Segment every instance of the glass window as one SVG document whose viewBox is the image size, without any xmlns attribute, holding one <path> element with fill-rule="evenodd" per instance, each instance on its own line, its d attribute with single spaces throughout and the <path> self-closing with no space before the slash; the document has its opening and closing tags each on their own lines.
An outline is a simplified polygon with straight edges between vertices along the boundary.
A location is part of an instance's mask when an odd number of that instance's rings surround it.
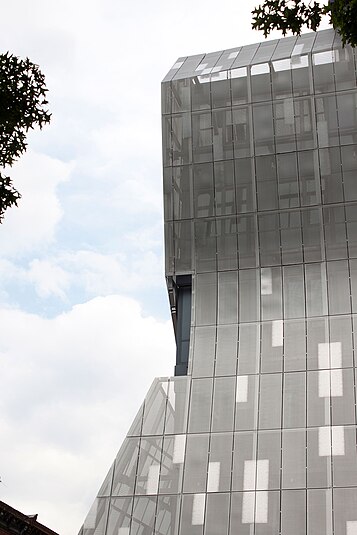
<svg viewBox="0 0 357 535">
<path fill-rule="evenodd" d="M 280 249 L 279 214 L 275 212 L 276 213 L 263 214 L 259 214 L 258 218 L 259 226 L 260 253 L 261 263 L 262 266 L 281 264 Z"/>
<path fill-rule="evenodd" d="M 250 79 L 251 83 L 252 101 L 256 102 L 272 100 L 271 89 L 270 68 L 268 63 L 263 63 L 261 64 L 253 65 L 251 68 L 251 77 Z"/>
<path fill-rule="evenodd" d="M 349 205 L 345 206 L 346 213 L 347 229 L 348 245 L 349 257 L 357 257 L 357 204 Z"/>
<path fill-rule="evenodd" d="M 212 127 L 211 113 L 196 113 L 192 114 L 192 148 L 195 162 L 208 162 L 213 160 L 213 150 Z"/>
<path fill-rule="evenodd" d="M 255 494 L 255 535 L 277 535 L 279 532 L 280 499 L 278 491 L 260 491 Z M 242 510 L 249 517 L 244 519 L 248 521 L 251 511 L 251 507 L 248 499 L 247 505 L 249 506 Z M 243 505 L 244 503 L 244 497 L 243 499 Z"/>
<path fill-rule="evenodd" d="M 342 145 L 352 144 L 357 142 L 357 96 L 356 92 L 345 92 L 341 95 L 337 95 L 337 102 L 338 116 L 340 139 L 341 146 Z"/>
<path fill-rule="evenodd" d="M 196 76 L 190 79 L 191 84 L 191 94 L 192 110 L 210 109 L 211 105 L 210 90 L 211 85 L 209 82 L 209 78 L 202 76 Z"/>
<path fill-rule="evenodd" d="M 340 206 L 327 206 L 323 208 L 326 255 L 327 260 L 341 259 L 347 257 L 347 242 L 346 238 L 345 215 L 344 207 Z"/>
<path fill-rule="evenodd" d="M 149 438 L 142 438 L 140 443 L 139 458 L 135 490 L 135 494 L 139 495 L 142 494 L 158 494 L 159 477 L 162 448 L 162 438 L 155 438 L 151 437 Z"/>
<path fill-rule="evenodd" d="M 205 535 L 217 535 L 218 532 L 221 535 L 225 535 L 228 533 L 229 513 L 229 506 L 230 498 L 229 494 L 208 494 L 207 497 L 206 522 L 205 523 Z"/>
<path fill-rule="evenodd" d="M 282 492 L 281 505 L 282 516 L 281 521 L 281 535 L 301 535 L 306 533 L 306 490 L 286 490 Z"/>
<path fill-rule="evenodd" d="M 332 397 L 331 401 L 332 409 L 332 425 L 342 425 L 355 424 L 356 418 L 354 404 L 354 386 L 353 369 L 336 369 L 331 371 L 331 394 L 339 394 Z"/>
<path fill-rule="evenodd" d="M 253 324 L 240 324 L 239 329 L 239 345 L 238 368 L 238 374 L 242 375 L 254 373 L 258 373 L 259 367 L 260 341 L 260 325 L 255 323 Z"/>
<path fill-rule="evenodd" d="M 250 464 L 252 467 L 252 461 L 256 460 L 257 452 L 257 433 L 249 432 L 234 433 L 233 469 L 232 480 L 232 489 L 240 491 L 247 490 L 255 490 L 255 472 L 256 466 L 253 465 L 253 475 L 254 481 L 249 481 L 248 474 L 244 474 L 245 469 L 247 472 Z"/>
<path fill-rule="evenodd" d="M 293 264 L 302 262 L 302 242 L 301 219 L 300 211 L 288 211 L 286 212 L 280 212 L 280 229 L 282 253 L 282 264 Z"/>
<path fill-rule="evenodd" d="M 166 274 L 173 274 L 174 270 L 175 263 L 174 244 L 174 227 L 173 223 L 169 222 L 164 222 L 164 234 L 165 256 L 165 270 Z"/>
<path fill-rule="evenodd" d="M 220 325 L 217 329 L 216 367 L 215 372 L 216 376 L 225 375 L 235 375 L 236 372 L 237 360 L 238 332 L 238 325 Z"/>
<path fill-rule="evenodd" d="M 320 208 L 313 208 L 309 209 L 305 209 L 301 211 L 302 219 L 303 242 L 304 246 L 304 258 L 305 262 L 319 261 L 324 259 L 322 215 Z"/>
<path fill-rule="evenodd" d="M 171 169 L 172 175 L 172 184 L 170 181 L 170 186 L 173 198 L 173 216 L 175 220 L 193 218 L 193 194 L 192 171 L 192 166 L 186 166 L 174 167 Z"/>
<path fill-rule="evenodd" d="M 329 436 L 330 428 L 318 427 L 320 428 L 307 429 L 307 484 L 308 488 L 324 488 L 332 486 L 332 478 L 330 448 L 330 441 Z"/>
<path fill-rule="evenodd" d="M 170 114 L 171 112 L 171 98 L 172 100 L 171 86 L 170 82 L 166 82 L 168 83 L 162 83 L 161 86 L 161 103 L 162 113 L 165 114 Z"/>
<path fill-rule="evenodd" d="M 180 221 L 182 222 L 174 223 L 173 227 L 174 235 L 174 255 L 175 269 L 176 273 L 181 271 L 186 272 L 192 270 L 192 237 L 193 229 L 191 221 Z"/>
<path fill-rule="evenodd" d="M 294 112 L 295 130 L 297 150 L 312 149 L 316 147 L 316 131 L 315 120 L 313 115 L 312 100 L 311 98 L 303 98 L 294 100 Z"/>
<path fill-rule="evenodd" d="M 341 164 L 340 149 L 336 147 L 327 148 L 319 150 L 322 195 L 323 203 L 339 202 L 343 201 L 343 192 L 342 183 Z"/>
<path fill-rule="evenodd" d="M 240 68 L 230 70 L 231 79 L 232 101 L 233 106 L 235 105 L 244 104 L 248 102 L 248 94 L 247 71 L 247 67 L 242 67 Z"/>
<path fill-rule="evenodd" d="M 321 202 L 318 156 L 316 151 L 303 151 L 298 153 L 299 182 L 300 184 L 300 201 L 302 206 L 307 206 L 317 204 Z"/>
<path fill-rule="evenodd" d="M 213 371 L 215 354 L 216 332 L 216 326 L 207 326 L 205 327 L 196 327 L 194 331 L 194 348 L 193 352 L 192 375 L 194 377 L 201 376 L 213 376 Z"/>
<path fill-rule="evenodd" d="M 247 270 L 239 270 L 239 291 L 240 295 L 239 304 L 239 317 L 241 322 L 250 322 L 259 320 L 260 301 L 259 303 L 260 291 L 259 271 L 255 269 L 251 269 Z M 356 308 L 357 306 L 357 298 L 356 300 Z"/>
<path fill-rule="evenodd" d="M 112 496 L 126 496 L 134 494 L 134 488 L 135 480 L 139 449 L 139 438 L 127 438 L 124 442 L 117 456 L 115 463 L 114 475 L 112 491 Z"/>
<path fill-rule="evenodd" d="M 132 498 L 115 498 L 111 500 L 107 527 L 106 534 L 111 535 L 125 535 L 129 534 L 130 523 L 131 519 L 132 511 Z"/>
<path fill-rule="evenodd" d="M 140 408 L 127 434 L 127 436 L 140 436 L 142 429 L 143 412 L 144 408 L 144 403 L 143 403 Z"/>
<path fill-rule="evenodd" d="M 353 365 L 352 333 L 351 324 L 351 316 L 340 316 L 336 317 L 329 317 L 330 343 L 336 345 L 336 343 L 339 343 L 339 349 L 341 353 L 341 361 L 342 367 L 349 367 Z"/>
<path fill-rule="evenodd" d="M 212 432 L 220 432 L 233 430 L 234 409 L 235 401 L 235 395 L 236 377 L 217 377 L 214 381 L 213 409 L 212 412 L 212 426 L 211 428 Z"/>
<path fill-rule="evenodd" d="M 333 71 L 334 51 L 328 49 L 327 51 L 315 53 L 312 57 L 313 61 L 313 74 L 315 93 L 326 93 L 335 91 L 334 78 Z"/>
<path fill-rule="evenodd" d="M 282 378 L 281 374 L 268 374 L 260 376 L 260 388 L 259 411 L 259 429 L 272 429 L 281 427 L 281 408 L 282 386 Z"/>
<path fill-rule="evenodd" d="M 286 373 L 284 376 L 283 405 L 283 428 L 297 428 L 306 426 L 306 377 L 305 372 L 296 372 L 292 373 Z"/>
<path fill-rule="evenodd" d="M 275 152 L 273 121 L 273 112 L 271 104 L 255 104 L 253 107 L 253 117 L 254 139 L 255 155 L 272 154 Z"/>
<path fill-rule="evenodd" d="M 187 435 L 185 462 L 184 473 L 183 492 L 206 492 L 208 457 L 208 443 L 209 439 L 208 435 Z"/>
<path fill-rule="evenodd" d="M 217 267 L 216 260 L 217 260 L 216 249 L 216 241 L 215 220 L 208 219 L 195 221 L 195 244 L 196 266 L 197 273 L 203 272 L 216 271 Z"/>
<path fill-rule="evenodd" d="M 185 111 L 190 111 L 191 107 L 191 79 L 187 78 L 186 79 L 174 80 L 171 82 L 172 96 L 172 113 L 175 113 Z"/>
<path fill-rule="evenodd" d="M 208 492 L 229 491 L 231 486 L 232 453 L 233 447 L 233 434 L 221 433 L 211 435 L 209 461 L 211 468 L 211 472 L 209 469 L 209 477 L 210 481 L 207 488 Z"/>
<path fill-rule="evenodd" d="M 240 268 L 256 267 L 258 264 L 258 256 L 259 252 L 258 243 L 258 239 L 257 218 L 255 214 L 250 214 L 248 215 L 238 217 L 238 248 L 239 264 Z"/>
<path fill-rule="evenodd" d="M 212 113 L 213 137 L 213 150 L 214 160 L 228 159 L 233 158 L 233 137 L 232 116 L 232 112 L 230 108 L 227 109 L 215 110 Z"/>
<path fill-rule="evenodd" d="M 108 472 L 98 492 L 98 497 L 107 496 L 111 495 L 113 477 L 114 469 L 114 463 L 113 463 Z"/>
<path fill-rule="evenodd" d="M 305 264 L 305 283 L 307 314 L 308 317 L 326 315 L 327 313 L 327 300 L 326 277 L 325 264 Z"/>
<path fill-rule="evenodd" d="M 227 161 L 223 162 L 215 162 L 214 167 L 215 197 L 215 201 L 216 215 L 218 216 L 234 214 L 236 213 L 234 175 L 233 161 Z"/>
<path fill-rule="evenodd" d="M 278 186 L 276 164 L 275 156 L 263 156 L 256 158 L 256 181 L 258 204 L 258 210 L 265 210 L 278 208 L 278 191 L 277 184 Z"/>
<path fill-rule="evenodd" d="M 172 168 L 164 167 L 163 172 L 163 184 L 164 206 L 164 222 L 173 220 L 173 198 L 172 175 Z"/>
<path fill-rule="evenodd" d="M 221 324 L 237 323 L 238 319 L 238 272 L 225 271 L 225 272 L 218 272 L 218 323 Z"/>
<path fill-rule="evenodd" d="M 168 383 L 157 380 L 155 380 L 145 400 L 144 413 L 142 432 L 143 435 L 159 435 L 163 434 L 164 423 L 164 419 L 168 387 Z"/>
<path fill-rule="evenodd" d="M 180 524 L 180 534 L 191 535 L 203 535 L 203 529 L 205 514 L 205 501 L 206 495 L 201 493 L 197 494 L 185 495 L 182 498 L 182 502 Z"/>
<path fill-rule="evenodd" d="M 311 371 L 307 372 L 307 422 L 309 427 L 314 426 L 323 426 L 330 425 L 331 421 L 330 410 L 330 374 L 329 370 L 321 370 L 317 371 Z"/>
<path fill-rule="evenodd" d="M 350 272 L 351 282 L 352 304 L 352 312 L 355 313 L 357 312 L 357 261 L 355 260 L 351 260 L 350 263 Z"/>
<path fill-rule="evenodd" d="M 357 164 L 357 146 L 341 146 L 342 165 L 344 184 L 345 201 L 357 200 L 357 182 L 356 178 Z"/>
<path fill-rule="evenodd" d="M 281 453 L 281 432 L 280 431 L 260 431 L 258 434 L 258 443 L 257 462 L 255 478 L 255 485 L 257 490 L 278 489 L 280 488 L 280 475 Z"/>
<path fill-rule="evenodd" d="M 164 439 L 160 472 L 159 489 L 159 494 L 176 494 L 181 492 L 183 472 L 183 465 L 186 442 L 186 435 L 178 435 L 174 436 L 166 436 Z"/>
<path fill-rule="evenodd" d="M 188 428 L 190 433 L 204 432 L 210 430 L 211 413 L 212 395 L 213 379 L 207 379 L 193 379 L 191 387 L 191 398 L 189 420 L 189 424 Z"/>
<path fill-rule="evenodd" d="M 272 79 L 273 99 L 280 98 L 284 98 L 292 96 L 292 84 L 291 63 L 291 59 L 281 59 L 283 60 L 273 61 L 272 66 Z"/>
<path fill-rule="evenodd" d="M 349 46 L 342 47 L 334 49 L 334 67 L 335 79 L 336 91 L 355 88 L 356 86 L 356 78 L 354 66 L 353 49 Z"/>
<path fill-rule="evenodd" d="M 357 486 L 357 462 L 356 439 L 356 430 L 354 425 L 350 427 L 332 427 L 332 453 L 335 446 L 336 453 L 333 457 L 333 475 L 334 485 L 339 487 L 348 486 Z"/>
<path fill-rule="evenodd" d="M 285 98 L 285 99 L 276 101 L 274 104 L 274 124 L 275 134 L 276 152 L 279 153 L 287 152 L 296 150 L 295 126 L 294 109 L 294 103 L 292 98 Z"/>
<path fill-rule="evenodd" d="M 308 369 L 319 369 L 319 354 L 320 348 L 325 348 L 329 340 L 328 335 L 328 323 L 327 318 L 316 318 L 307 320 L 307 356 L 308 354 L 307 365 Z"/>
<path fill-rule="evenodd" d="M 133 535 L 140 535 L 146 531 L 148 532 L 153 531 L 154 527 L 156 506 L 157 497 L 142 497 L 135 497 L 134 500 L 133 512 L 132 516 L 130 534 Z"/>
<path fill-rule="evenodd" d="M 214 192 L 213 169 L 213 164 L 209 164 L 194 165 L 194 209 L 195 217 L 205 217 L 214 215 Z"/>
<path fill-rule="evenodd" d="M 295 265 L 291 266 L 283 266 L 283 282 L 284 304 L 284 318 L 292 319 L 295 318 L 304 317 L 305 315 L 304 281 L 303 266 L 301 265 Z"/>
<path fill-rule="evenodd" d="M 249 107 L 245 106 L 240 106 L 242 107 L 233 108 L 232 112 L 233 130 L 233 136 L 234 156 L 237 158 L 252 156 L 251 137 L 251 120 L 250 111 Z"/>
<path fill-rule="evenodd" d="M 286 430 L 282 432 L 282 488 L 287 489 L 302 488 L 306 488 L 306 432 L 304 428 L 300 430 Z"/>
<path fill-rule="evenodd" d="M 305 325 L 305 320 L 295 320 L 291 321 L 284 321 L 284 371 L 294 371 L 305 370 L 306 366 L 306 348 Z"/>
<path fill-rule="evenodd" d="M 192 162 L 192 145 L 191 122 L 190 113 L 184 113 L 180 114 L 172 115 L 171 129 L 172 127 L 171 136 L 171 159 L 173 165 L 178 165 L 187 164 Z"/>
<path fill-rule="evenodd" d="M 312 76 L 310 76 L 309 67 L 309 55 L 304 55 L 297 54 L 292 56 L 291 60 L 292 62 L 292 69 L 293 89 L 294 95 L 299 96 L 308 95 L 312 93 Z"/>
<path fill-rule="evenodd" d="M 262 323 L 262 341 L 261 364 L 261 373 L 265 373 L 278 372 L 282 371 L 283 343 L 283 323 L 281 319 L 276 321 Z"/>
<path fill-rule="evenodd" d="M 90 509 L 84 522 L 83 527 L 80 533 L 84 535 L 92 535 L 97 534 L 102 535 L 105 531 L 108 513 L 109 502 L 109 498 L 96 498 L 93 503 Z"/>
<path fill-rule="evenodd" d="M 281 319 L 282 317 L 282 282 L 281 267 L 275 267 L 271 268 L 261 268 L 261 308 L 262 320 Z"/>
<path fill-rule="evenodd" d="M 179 516 L 180 506 L 180 496 L 163 496 L 158 498 L 157 503 L 155 530 L 158 535 L 178 535 Z M 113 533 L 113 535 L 121 535 L 120 533 L 118 534 Z"/>
<path fill-rule="evenodd" d="M 332 535 L 332 489 L 315 489 L 307 491 L 307 497 L 308 525 L 307 523 L 308 531 L 308 535 Z"/>
<path fill-rule="evenodd" d="M 253 211 L 255 208 L 256 203 L 255 196 L 255 190 L 253 166 L 253 162 L 252 158 L 241 158 L 235 160 L 236 197 L 237 209 L 237 214 Z"/>
<path fill-rule="evenodd" d="M 196 320 L 196 325 L 212 325 L 216 324 L 217 291 L 217 277 L 215 273 L 206 273 L 204 274 L 198 274 L 194 280 L 196 282 L 195 287 L 195 298 Z"/>
<path fill-rule="evenodd" d="M 255 375 L 250 375 L 246 376 L 237 376 L 236 406 L 235 429 L 238 430 L 251 430 L 256 429 L 257 424 L 258 390 L 258 377 Z M 262 377 L 271 377 L 269 374 Z"/>
<path fill-rule="evenodd" d="M 217 262 L 219 271 L 237 269 L 238 262 L 237 253 L 237 222 L 236 217 L 230 217 L 228 218 L 224 218 L 216 219 L 217 243 Z"/>
<path fill-rule="evenodd" d="M 171 117 L 167 116 L 162 117 L 162 149 L 163 165 L 164 167 L 171 166 L 173 162 L 172 141 L 171 136 L 172 138 L 171 132 L 172 128 L 171 127 Z"/>
<path fill-rule="evenodd" d="M 170 381 L 169 386 L 168 400 L 166 409 L 165 434 L 181 433 L 186 432 L 187 424 L 187 413 L 189 392 L 190 380 L 186 375 L 182 377 L 176 377 Z"/>
<path fill-rule="evenodd" d="M 329 307 L 329 312 L 331 315 L 348 313 L 351 311 L 350 300 L 349 273 L 347 260 L 342 260 L 340 261 L 327 262 L 328 295 Z"/>
<path fill-rule="evenodd" d="M 242 535 L 249 535 L 255 522 L 255 535 L 277 535 L 279 532 L 280 506 L 280 500 L 279 491 L 260 491 L 258 492 L 240 492 L 232 494 L 231 517 L 231 534 L 236 533 Z"/>
<path fill-rule="evenodd" d="M 339 145 L 337 116 L 336 101 L 336 97 L 334 96 L 327 96 L 316 98 L 315 104 L 316 108 L 317 131 L 318 143 L 320 148 Z"/>
<path fill-rule="evenodd" d="M 220 77 L 216 80 L 211 79 L 211 88 L 212 108 L 223 108 L 231 105 L 231 95 L 230 80 L 228 77 L 228 71 L 224 71 L 219 73 Z"/>
<path fill-rule="evenodd" d="M 300 205 L 299 198 L 298 175 L 297 168 L 296 153 L 290 153 L 288 154 L 278 154 L 277 157 L 278 192 L 279 204 L 279 208 L 290 208 L 298 206 Z"/>
<path fill-rule="evenodd" d="M 357 489 L 350 488 L 348 489 L 334 489 L 333 492 L 334 516 L 334 535 L 352 535 L 356 528 L 357 516 Z"/>
</svg>

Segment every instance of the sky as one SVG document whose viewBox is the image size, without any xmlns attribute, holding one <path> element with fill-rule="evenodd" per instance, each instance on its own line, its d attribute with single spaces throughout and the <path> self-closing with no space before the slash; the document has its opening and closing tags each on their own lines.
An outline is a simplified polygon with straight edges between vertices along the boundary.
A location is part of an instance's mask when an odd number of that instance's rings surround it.
<svg viewBox="0 0 357 535">
<path fill-rule="evenodd" d="M 12 167 L 11 175 L 22 196 L 19 207 L 8 211 L 0 230 L 0 499 L 26 514 L 38 513 L 38 521 L 62 535 L 76 535 L 154 377 L 172 375 L 175 356 L 174 341 L 164 277 L 160 107 L 160 82 L 178 57 L 221 50 L 264 40 L 262 34 L 251 30 L 251 10 L 256 6 L 256 0 L 194 0 L 182 0 L 178 3 L 159 0 L 130 2 L 121 0 L 20 0 L 1 3 L 0 48 L 39 64 L 46 77 L 52 124 L 30 134 L 27 153 Z"/>
</svg>

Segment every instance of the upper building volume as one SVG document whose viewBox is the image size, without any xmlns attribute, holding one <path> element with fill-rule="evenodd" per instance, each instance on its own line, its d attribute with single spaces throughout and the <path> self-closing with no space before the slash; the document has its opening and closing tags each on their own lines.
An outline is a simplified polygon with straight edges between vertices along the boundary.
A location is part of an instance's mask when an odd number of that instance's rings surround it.
<svg viewBox="0 0 357 535">
<path fill-rule="evenodd" d="M 84 535 L 357 535 L 356 363 L 357 301 L 357 94 L 355 49 L 343 45 L 333 30 L 319 32 L 178 59 L 162 83 L 163 156 L 166 275 L 177 346 L 175 377 L 155 380 L 101 488 L 81 531 Z"/>
</svg>

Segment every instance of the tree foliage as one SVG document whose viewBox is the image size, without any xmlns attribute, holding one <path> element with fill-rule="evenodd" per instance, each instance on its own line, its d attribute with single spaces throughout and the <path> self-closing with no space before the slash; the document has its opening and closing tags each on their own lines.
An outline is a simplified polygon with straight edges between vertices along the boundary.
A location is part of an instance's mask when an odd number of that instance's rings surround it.
<svg viewBox="0 0 357 535">
<path fill-rule="evenodd" d="M 0 55 L 0 167 L 12 166 L 15 161 L 24 153 L 27 147 L 26 138 L 27 132 L 37 125 L 41 128 L 45 124 L 50 122 L 51 115 L 46 108 L 48 102 L 46 98 L 47 90 L 45 84 L 45 78 L 38 66 L 33 63 L 27 58 L 23 60 L 7 52 Z M 14 186 L 10 177 L 6 176 L 0 170 L 0 224 L 3 219 L 5 210 L 12 205 L 16 205 L 21 196 Z"/>
<path fill-rule="evenodd" d="M 277 29 L 282 31 L 284 36 L 290 30 L 295 36 L 300 34 L 304 26 L 314 31 L 318 29 L 323 15 L 329 15 L 331 25 L 340 33 L 343 44 L 357 45 L 357 0 L 330 0 L 325 4 L 321 4 L 316 1 L 305 2 L 302 0 L 265 0 L 262 4 L 255 8 L 252 12 L 253 17 L 252 28 L 263 31 L 265 38 L 272 30 Z"/>
</svg>

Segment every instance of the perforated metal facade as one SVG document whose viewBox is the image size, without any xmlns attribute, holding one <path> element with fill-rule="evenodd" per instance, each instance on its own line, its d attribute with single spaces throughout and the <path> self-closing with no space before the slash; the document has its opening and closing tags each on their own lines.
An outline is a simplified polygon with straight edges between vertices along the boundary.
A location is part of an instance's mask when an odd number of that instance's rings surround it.
<svg viewBox="0 0 357 535">
<path fill-rule="evenodd" d="M 82 529 L 83 535 L 357 535 L 356 369 L 357 295 L 357 103 L 355 51 L 342 46 L 334 32 L 329 30 L 215 53 L 179 59 L 162 83 L 166 271 L 174 319 L 182 313 L 177 307 L 178 277 L 192 277 L 192 298 L 190 340 L 177 338 L 188 351 L 187 376 L 156 379 L 101 489 Z"/>
</svg>

